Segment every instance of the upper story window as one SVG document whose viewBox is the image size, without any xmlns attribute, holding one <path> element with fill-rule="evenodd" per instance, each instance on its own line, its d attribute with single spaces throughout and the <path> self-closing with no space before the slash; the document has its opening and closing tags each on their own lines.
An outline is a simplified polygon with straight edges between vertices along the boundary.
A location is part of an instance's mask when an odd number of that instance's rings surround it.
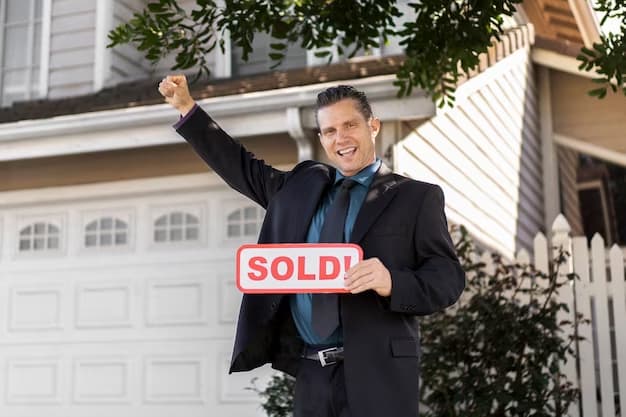
<svg viewBox="0 0 626 417">
<path fill-rule="evenodd" d="M 42 10 L 43 0 L 1 0 L 0 5 L 0 90 L 1 106 L 7 106 L 17 100 L 27 100 L 38 96 L 40 73 L 42 34 Z"/>
<path fill-rule="evenodd" d="M 260 207 L 254 206 L 248 206 L 232 211 L 227 217 L 227 237 L 230 238 L 251 237 L 255 237 L 257 236 L 264 216 L 263 211 Z"/>
<path fill-rule="evenodd" d="M 42 222 L 36 222 L 22 229 L 19 234 L 19 252 L 26 252 L 56 250 L 60 249 L 60 228 L 50 223 Z"/>
<path fill-rule="evenodd" d="M 158 217 L 154 223 L 154 242 L 159 243 L 171 242 L 196 241 L 200 240 L 200 222 L 198 217 L 191 214 L 180 211 L 175 211 Z"/>
<path fill-rule="evenodd" d="M 243 61 L 242 54 L 242 48 L 233 45 L 231 52 L 231 60 L 232 76 L 243 76 L 261 73 L 268 72 L 275 62 L 271 60 L 268 54 L 271 53 L 270 44 L 275 42 L 269 34 L 261 32 L 256 32 L 254 38 L 252 45 L 253 50 L 250 53 L 247 61 Z M 306 66 L 306 51 L 297 44 L 291 44 L 286 52 L 286 56 L 282 63 L 275 69 L 280 70 L 285 70 L 295 68 L 301 68 Z"/>
<path fill-rule="evenodd" d="M 84 244 L 86 248 L 90 248 L 101 247 L 99 248 L 109 247 L 124 246 L 128 244 L 128 224 L 125 222 L 119 219 L 111 217 L 103 217 L 89 223 L 85 228 L 85 233 Z"/>
</svg>

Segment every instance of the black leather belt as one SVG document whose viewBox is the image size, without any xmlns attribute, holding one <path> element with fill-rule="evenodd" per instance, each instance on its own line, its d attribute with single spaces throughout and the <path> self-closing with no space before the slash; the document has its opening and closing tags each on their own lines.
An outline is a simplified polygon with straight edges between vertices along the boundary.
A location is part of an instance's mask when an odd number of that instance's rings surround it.
<svg viewBox="0 0 626 417">
<path fill-rule="evenodd" d="M 302 357 L 306 359 L 318 361 L 322 367 L 340 362 L 344 359 L 344 347 L 335 347 L 327 348 L 319 350 L 311 347 L 306 347 Z"/>
</svg>

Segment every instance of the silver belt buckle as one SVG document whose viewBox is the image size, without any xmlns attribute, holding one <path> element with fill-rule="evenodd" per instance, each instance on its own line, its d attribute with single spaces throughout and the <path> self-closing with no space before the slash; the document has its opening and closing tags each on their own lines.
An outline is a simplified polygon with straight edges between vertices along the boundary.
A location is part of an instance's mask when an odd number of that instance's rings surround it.
<svg viewBox="0 0 626 417">
<path fill-rule="evenodd" d="M 332 361 L 327 361 L 325 354 L 329 352 L 333 352 L 338 350 L 337 346 L 332 348 L 330 348 L 322 350 L 317 352 L 322 367 L 329 365 L 335 364 L 337 362 L 336 360 Z"/>
</svg>

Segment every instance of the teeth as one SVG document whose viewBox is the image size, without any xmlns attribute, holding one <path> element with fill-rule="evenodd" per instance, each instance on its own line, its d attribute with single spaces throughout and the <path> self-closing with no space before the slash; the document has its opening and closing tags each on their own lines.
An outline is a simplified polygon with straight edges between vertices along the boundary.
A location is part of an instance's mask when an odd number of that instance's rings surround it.
<svg viewBox="0 0 626 417">
<path fill-rule="evenodd" d="M 341 157 L 342 156 L 348 153 L 352 152 L 357 148 L 353 147 L 350 147 L 352 148 L 348 148 L 341 150 L 339 150 L 338 153 Z"/>
</svg>

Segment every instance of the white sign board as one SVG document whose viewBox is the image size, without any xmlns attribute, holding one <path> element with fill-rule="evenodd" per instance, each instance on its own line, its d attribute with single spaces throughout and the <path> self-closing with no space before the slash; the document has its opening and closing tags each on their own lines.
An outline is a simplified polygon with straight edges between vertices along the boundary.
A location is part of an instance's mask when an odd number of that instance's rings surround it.
<svg viewBox="0 0 626 417">
<path fill-rule="evenodd" d="M 352 244 L 259 244 L 257 245 L 244 245 L 239 248 L 237 254 L 237 272 L 236 281 L 238 289 L 245 293 L 294 293 L 347 292 L 344 285 L 344 277 L 346 272 L 363 258 L 362 250 L 358 245 Z"/>
</svg>

